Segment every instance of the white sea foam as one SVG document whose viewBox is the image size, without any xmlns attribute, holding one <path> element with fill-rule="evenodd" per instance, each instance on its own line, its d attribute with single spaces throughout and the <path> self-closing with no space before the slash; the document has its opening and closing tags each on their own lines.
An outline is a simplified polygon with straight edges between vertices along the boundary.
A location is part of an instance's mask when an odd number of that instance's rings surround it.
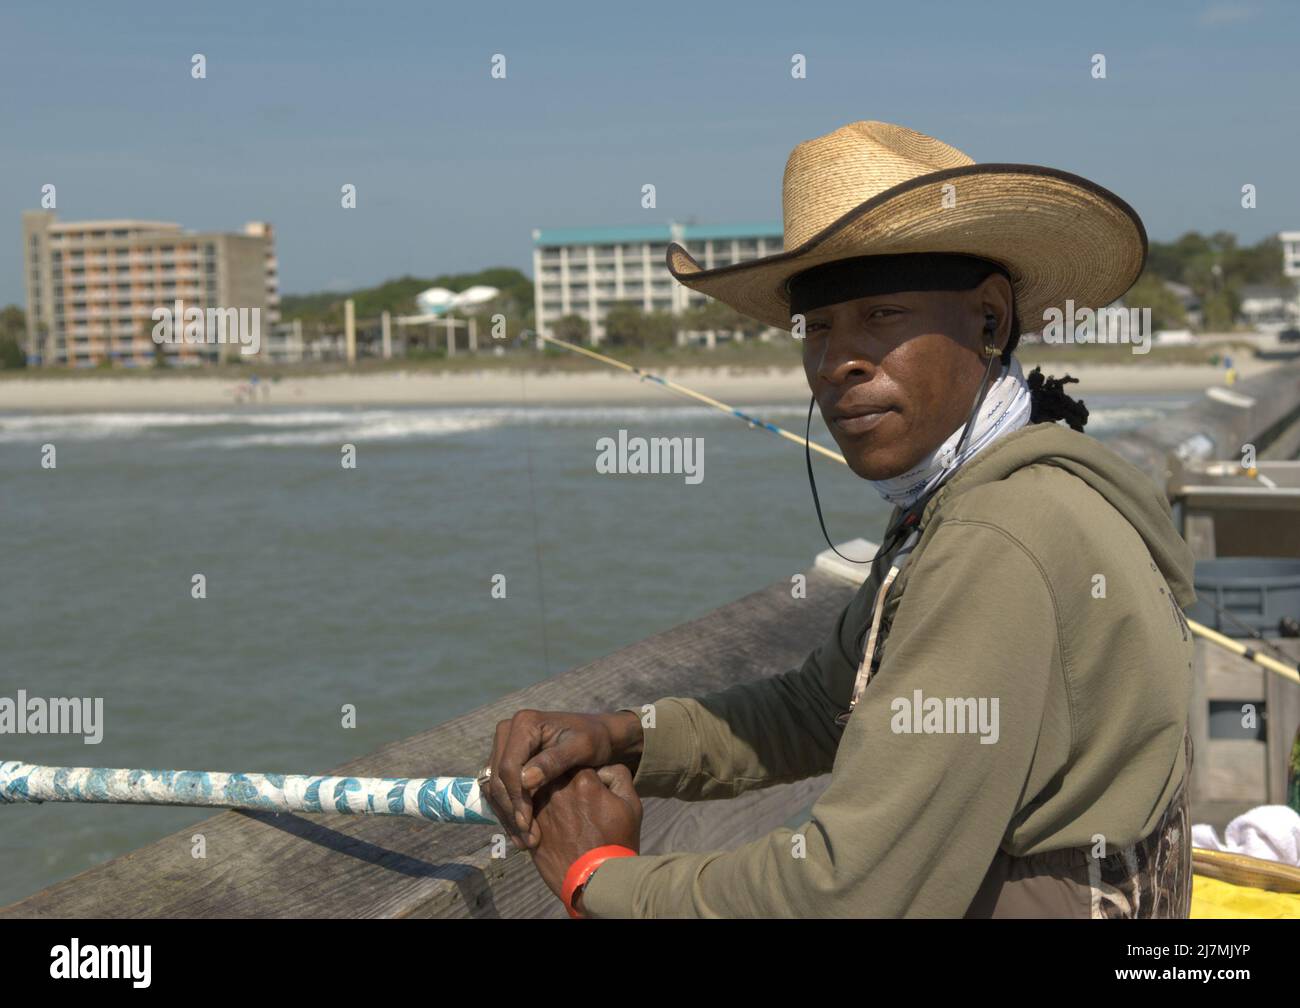
<svg viewBox="0 0 1300 1008">
<path fill-rule="evenodd" d="M 228 425 L 302 426 L 320 423 L 341 422 L 352 414 L 348 411 L 304 411 L 269 413 L 185 412 L 105 412 L 91 413 L 0 415 L 0 440 L 27 440 L 46 435 L 88 439 L 134 436 L 146 431 Z"/>
<path fill-rule="evenodd" d="M 262 446 L 295 446 L 438 438 L 500 426 L 499 422 L 489 417 L 418 415 L 368 416 L 349 423 L 331 424 L 302 430 L 255 433 L 201 439 L 193 444 L 197 446 L 231 449 Z"/>
<path fill-rule="evenodd" d="M 1085 432 L 1094 435 L 1101 435 L 1120 430 L 1132 430 L 1164 417 L 1170 411 L 1147 407 L 1116 407 L 1090 410 Z"/>
</svg>

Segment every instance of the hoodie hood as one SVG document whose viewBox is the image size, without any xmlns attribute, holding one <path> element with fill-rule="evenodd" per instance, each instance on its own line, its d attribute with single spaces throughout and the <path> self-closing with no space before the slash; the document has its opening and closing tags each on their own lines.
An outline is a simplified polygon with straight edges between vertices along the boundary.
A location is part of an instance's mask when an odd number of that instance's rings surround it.
<svg viewBox="0 0 1300 1008">
<path fill-rule="evenodd" d="M 1053 465 L 1072 473 L 1104 497 L 1132 526 L 1142 538 L 1180 607 L 1187 609 L 1195 602 L 1193 554 L 1173 525 L 1170 504 L 1155 482 L 1147 475 L 1090 436 L 1054 423 L 1035 423 L 1002 437 L 962 467 L 925 507 L 923 524 L 942 501 L 949 500 L 979 485 L 1007 478 L 1015 471 L 1030 465 Z"/>
</svg>

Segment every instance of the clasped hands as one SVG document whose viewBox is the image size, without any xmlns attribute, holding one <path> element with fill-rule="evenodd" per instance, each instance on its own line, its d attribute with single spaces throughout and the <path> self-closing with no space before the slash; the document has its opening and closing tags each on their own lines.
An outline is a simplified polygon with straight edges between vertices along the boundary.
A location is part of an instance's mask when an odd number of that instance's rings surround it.
<svg viewBox="0 0 1300 1008">
<path fill-rule="evenodd" d="M 486 800 L 516 846 L 529 851 L 535 867 L 548 887 L 560 898 L 565 876 L 572 864 L 590 849 L 617 844 L 639 852 L 642 805 L 632 785 L 633 769 L 639 759 L 643 737 L 639 718 L 634 713 L 590 714 L 525 710 L 498 724 L 490 760 L 491 776 L 483 792 Z M 582 910 L 580 894 L 574 904 Z"/>
</svg>

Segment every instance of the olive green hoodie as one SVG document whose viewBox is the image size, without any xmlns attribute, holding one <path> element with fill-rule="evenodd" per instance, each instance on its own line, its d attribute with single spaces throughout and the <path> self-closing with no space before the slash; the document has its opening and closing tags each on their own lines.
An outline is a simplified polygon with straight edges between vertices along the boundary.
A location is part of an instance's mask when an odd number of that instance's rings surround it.
<svg viewBox="0 0 1300 1008">
<path fill-rule="evenodd" d="M 1191 688 L 1192 640 L 1180 609 L 1194 602 L 1192 555 L 1171 524 L 1169 506 L 1150 478 L 1090 437 L 1053 424 L 1035 424 L 1004 436 L 962 467 L 922 512 L 922 534 L 888 594 L 882 624 L 882 659 L 844 728 L 834 720 L 847 709 L 876 592 L 888 564 L 879 562 L 839 619 L 835 632 L 795 670 L 696 699 L 658 699 L 634 782 L 639 795 L 696 800 L 728 798 L 752 789 L 831 772 L 830 782 L 800 829 L 778 829 L 731 851 L 628 857 L 604 862 L 582 895 L 588 915 L 652 917 L 963 916 L 999 850 L 1016 857 L 1065 848 L 1129 846 L 1152 831 L 1184 776 L 1184 738 Z"/>
</svg>

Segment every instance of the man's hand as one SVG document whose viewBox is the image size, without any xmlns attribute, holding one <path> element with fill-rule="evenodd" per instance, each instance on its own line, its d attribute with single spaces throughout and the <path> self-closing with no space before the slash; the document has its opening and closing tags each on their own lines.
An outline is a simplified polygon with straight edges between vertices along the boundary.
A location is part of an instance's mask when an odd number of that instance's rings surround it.
<svg viewBox="0 0 1300 1008">
<path fill-rule="evenodd" d="M 613 765 L 594 770 L 583 767 L 536 794 L 536 819 L 540 826 L 540 841 L 532 851 L 534 864 L 549 888 L 560 898 L 565 875 L 574 861 L 593 848 L 613 844 L 624 846 L 639 852 L 642 805 L 632 786 L 632 773 L 623 765 Z"/>
<path fill-rule="evenodd" d="M 493 775 L 483 795 L 498 819 L 520 849 L 535 848 L 541 835 L 533 814 L 533 796 L 536 790 L 576 769 L 622 763 L 634 769 L 640 757 L 643 733 L 639 717 L 633 712 L 594 714 L 521 710 L 509 720 L 498 723 L 489 765 Z"/>
</svg>

